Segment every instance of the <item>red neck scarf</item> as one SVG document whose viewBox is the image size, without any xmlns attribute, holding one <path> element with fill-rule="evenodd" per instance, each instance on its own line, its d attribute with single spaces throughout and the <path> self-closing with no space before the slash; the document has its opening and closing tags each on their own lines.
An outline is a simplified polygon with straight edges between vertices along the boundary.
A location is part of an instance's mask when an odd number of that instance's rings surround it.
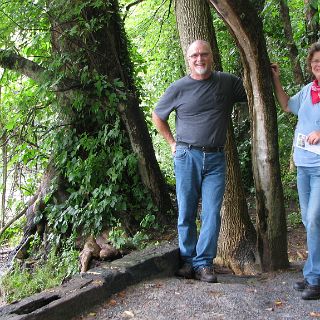
<svg viewBox="0 0 320 320">
<path fill-rule="evenodd" d="M 320 85 L 318 85 L 318 81 L 316 80 L 314 80 L 311 87 L 311 92 L 312 104 L 316 104 L 316 103 L 320 102 Z"/>
</svg>

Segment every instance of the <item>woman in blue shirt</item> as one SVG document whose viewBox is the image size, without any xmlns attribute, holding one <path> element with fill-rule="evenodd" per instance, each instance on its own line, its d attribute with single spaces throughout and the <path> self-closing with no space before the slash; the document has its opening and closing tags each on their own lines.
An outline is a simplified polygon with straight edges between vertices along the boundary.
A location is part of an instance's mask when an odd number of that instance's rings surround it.
<svg viewBox="0 0 320 320">
<path fill-rule="evenodd" d="M 315 80 L 303 87 L 296 95 L 289 97 L 281 85 L 279 68 L 277 64 L 272 64 L 271 67 L 275 93 L 278 101 L 282 108 L 286 112 L 291 112 L 298 116 L 298 122 L 295 130 L 294 145 L 294 161 L 297 168 L 297 183 L 302 219 L 304 225 L 306 229 L 307 239 L 308 257 L 303 269 L 304 280 L 294 284 L 294 289 L 302 292 L 302 299 L 307 300 L 316 299 L 320 299 L 320 43 L 314 43 L 309 50 L 307 61 L 310 70 Z"/>
</svg>

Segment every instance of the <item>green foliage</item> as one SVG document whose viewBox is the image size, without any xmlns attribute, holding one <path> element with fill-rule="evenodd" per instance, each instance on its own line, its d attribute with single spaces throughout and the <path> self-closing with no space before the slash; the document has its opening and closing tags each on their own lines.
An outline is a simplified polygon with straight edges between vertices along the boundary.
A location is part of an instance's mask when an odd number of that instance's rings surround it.
<svg viewBox="0 0 320 320">
<path fill-rule="evenodd" d="M 1 23 L 0 26 L 1 34 L 0 43 L 0 47 L 10 48 L 11 47 L 17 50 L 23 49 L 24 53 L 27 55 L 36 53 L 43 54 L 48 49 L 47 45 L 50 32 L 47 13 L 45 9 L 45 1 L 43 0 L 34 1 L 24 0 L 13 0 L 9 1 L 4 1 L 1 3 L 0 18 Z M 19 33 L 17 33 L 17 29 L 19 29 Z"/>
<path fill-rule="evenodd" d="M 128 242 L 126 233 L 122 226 L 120 222 L 118 222 L 117 225 L 113 226 L 111 230 L 108 235 L 108 238 L 117 249 L 123 248 L 127 243 Z"/>
<path fill-rule="evenodd" d="M 29 268 L 23 266 L 16 262 L 11 270 L 1 278 L 1 282 L 2 294 L 5 300 L 10 303 L 44 290 L 61 284 L 62 280 L 67 277 L 78 272 L 78 252 L 69 248 L 64 248 L 61 255 L 53 251 L 51 253 L 46 261 L 34 261 L 34 267 L 31 263 Z"/>
<path fill-rule="evenodd" d="M 262 17 L 264 18 L 264 28 L 270 60 L 278 63 L 281 67 L 281 72 L 282 82 L 289 94 L 296 92 L 298 88 L 294 86 L 294 82 L 292 78 L 292 67 L 289 58 L 287 39 L 284 34 L 283 25 L 280 18 L 279 5 L 279 1 L 274 0 L 266 1 L 265 7 L 262 13 Z M 304 11 L 302 7 L 303 5 L 300 0 L 286 1 L 289 8 L 290 17 L 293 33 L 294 40 L 299 52 L 299 61 L 301 64 L 303 70 L 305 70 L 305 60 L 308 44 L 308 40 L 305 31 L 305 20 Z"/>
<path fill-rule="evenodd" d="M 290 227 L 295 228 L 302 224 L 301 215 L 301 214 L 296 212 L 292 212 L 288 214 L 287 219 L 288 224 Z"/>
<path fill-rule="evenodd" d="M 39 86 L 32 81 L 21 79 L 13 72 L 5 71 L 1 110 L 4 127 L 10 138 L 8 143 L 10 156 L 9 170 L 15 166 L 22 166 L 21 172 L 30 172 L 21 186 L 25 196 L 33 195 L 39 183 L 39 178 L 48 164 L 49 154 L 56 155 L 52 161 L 64 181 L 57 180 L 46 197 L 46 212 L 38 212 L 37 221 L 45 217 L 48 221 L 49 240 L 57 245 L 63 238 L 80 233 L 95 234 L 108 226 L 116 226 L 120 217 L 130 216 L 139 223 L 142 218 L 155 211 L 150 194 L 142 184 L 136 158 L 132 153 L 130 143 L 123 126 L 117 107 L 120 102 L 127 103 L 124 85 L 118 78 L 111 82 L 106 75 L 101 73 L 91 65 L 90 56 L 98 50 L 98 40 L 94 37 L 108 22 L 110 15 L 104 13 L 109 3 L 99 0 L 75 2 L 71 1 L 54 1 L 47 5 L 44 1 L 28 2 L 26 8 L 30 14 L 26 23 L 26 15 L 17 9 L 22 3 L 15 0 L 8 4 L 3 4 L 0 10 L 5 23 L 0 24 L 0 31 L 6 29 L 7 40 L 4 47 L 10 48 L 8 39 L 20 34 L 22 26 L 30 29 L 23 30 L 24 42 L 18 37 L 11 43 L 20 54 L 27 56 L 38 56 L 31 59 L 47 68 L 46 79 L 41 79 Z M 62 100 L 58 101 L 50 92 L 52 88 L 63 81 L 66 77 L 80 81 L 82 88 L 74 95 L 69 104 Z M 50 17 L 56 17 L 60 25 L 71 26 L 61 31 L 57 40 L 65 50 L 51 54 L 50 31 Z M 59 196 L 61 184 L 68 186 L 66 201 L 61 202 Z M 136 80 L 144 68 L 136 59 Z M 132 52 L 136 51 L 137 60 L 140 54 L 133 45 Z M 76 43 L 80 50 L 71 50 Z"/>
<path fill-rule="evenodd" d="M 295 125 L 297 120 L 295 116 L 291 114 L 280 111 L 278 113 L 278 131 L 279 153 L 279 158 L 280 162 L 282 183 L 283 185 L 284 198 L 287 206 L 293 202 L 298 203 L 298 196 L 296 184 L 296 170 L 291 171 L 290 164 L 293 160 L 292 148 L 292 144 L 294 132 Z"/>
<path fill-rule="evenodd" d="M 238 153 L 241 173 L 243 184 L 245 191 L 249 194 L 254 186 L 253 181 L 252 167 L 251 154 L 251 143 L 250 128 L 250 124 L 249 119 L 246 118 L 242 120 L 237 120 L 234 113 L 233 118 L 234 132 Z M 239 108 L 244 108 L 244 106 L 240 104 Z M 244 110 L 241 110 L 240 113 L 244 113 Z"/>
<path fill-rule="evenodd" d="M 160 135 L 156 131 L 151 123 L 151 112 L 160 96 L 171 83 L 185 74 L 185 64 L 175 23 L 175 18 L 169 1 L 155 0 L 157 1 L 144 1 L 140 3 L 126 15 L 125 25 L 130 41 L 130 56 L 134 64 L 135 76 L 136 83 L 140 89 L 141 103 L 140 105 L 145 114 L 145 118 L 149 126 L 156 152 L 156 156 L 163 173 L 166 179 L 169 184 L 174 184 L 172 157 L 170 148 Z M 173 130 L 174 128 L 174 117 L 170 117 L 169 122 Z M 124 13 L 128 1 L 121 1 Z"/>
<path fill-rule="evenodd" d="M 64 181 L 56 181 L 46 199 L 47 209 L 37 216 L 38 221 L 46 215 L 49 225 L 50 240 L 58 244 L 62 238 L 82 233 L 97 233 L 109 225 L 111 239 L 118 248 L 129 244 L 142 245 L 148 238 L 147 229 L 158 228 L 150 195 L 142 184 L 138 173 L 137 160 L 130 150 L 130 144 L 116 107 L 119 102 L 126 102 L 125 89 L 120 81 L 112 82 L 90 65 L 89 54 L 97 52 L 99 39 L 94 37 L 96 32 L 109 22 L 110 14 L 88 14 L 94 10 L 102 12 L 108 2 L 100 0 L 78 1 L 43 1 L 11 0 L 0 4 L 0 49 L 9 49 L 31 59 L 49 70 L 40 84 L 5 69 L 1 78 L 0 135 L 7 134 L 10 179 L 20 181 L 13 189 L 21 191 L 21 198 L 16 201 L 14 197 L 9 199 L 8 206 L 13 211 L 19 211 L 19 204 L 34 194 L 51 155 L 55 155 L 53 161 Z M 181 51 L 171 1 L 147 0 L 139 2 L 126 13 L 126 6 L 133 3 L 129 0 L 121 0 L 120 3 L 129 39 L 130 58 L 134 66 L 134 81 L 140 91 L 141 105 L 155 146 L 157 158 L 168 183 L 174 184 L 174 175 L 170 148 L 152 127 L 150 114 L 159 98 L 168 85 L 185 74 L 185 62 Z M 268 0 L 262 13 L 270 60 L 280 63 L 282 82 L 290 95 L 299 89 L 293 84 L 288 52 L 279 15 L 278 1 Z M 295 117 L 278 113 L 280 158 L 286 200 L 296 199 L 295 177 L 288 173 L 288 162 L 295 123 Z M 241 75 L 241 64 L 236 46 L 227 28 L 218 15 L 214 12 L 213 17 L 224 71 Z M 252 189 L 252 179 L 250 153 L 250 138 L 244 134 L 249 132 L 248 121 L 239 121 L 236 130 L 240 161 L 247 190 Z M 305 32 L 303 5 L 300 0 L 288 1 L 295 38 L 299 51 L 299 57 L 303 67 L 307 40 Z M 83 91 L 77 93 L 71 102 L 60 104 L 51 89 L 66 78 L 80 80 Z M 64 49 L 71 43 L 78 46 L 79 50 L 52 53 L 50 38 L 51 34 L 50 17 L 59 17 L 57 26 L 71 25 L 58 36 Z M 129 235 L 123 223 L 127 216 L 133 217 L 139 228 Z M 58 196 L 61 184 L 68 185 L 67 199 L 63 204 Z M 16 226 L 6 232 L 7 238 L 18 231 Z M 174 116 L 169 121 L 173 129 Z"/>
<path fill-rule="evenodd" d="M 5 72 L 0 83 L 2 87 L 1 93 L 0 116 L 0 135 L 6 135 L 6 141 L 8 157 L 8 163 L 9 181 L 14 182 L 15 176 L 21 175 L 18 186 L 13 185 L 14 188 L 19 188 L 19 191 L 22 196 L 28 196 L 35 193 L 39 179 L 48 160 L 47 154 L 51 151 L 50 140 L 52 136 L 51 126 L 55 124 L 55 116 L 49 106 L 51 98 L 49 94 L 45 99 L 43 93 L 32 81 L 24 79 L 21 82 L 13 73 Z M 17 197 L 13 197 L 8 200 L 11 206 L 22 200 Z"/>
<path fill-rule="evenodd" d="M 9 247 L 13 247 L 17 245 L 20 241 L 23 234 L 21 229 L 25 226 L 26 222 L 26 218 L 22 217 L 8 228 L 6 229 L 0 238 L 0 247 L 4 245 L 8 246 Z"/>
<path fill-rule="evenodd" d="M 284 195 L 285 201 L 288 206 L 291 203 L 298 203 L 298 197 L 296 181 L 296 171 L 291 171 L 287 169 L 282 171 L 282 179 Z"/>
<path fill-rule="evenodd" d="M 138 221 L 144 215 L 144 211 L 155 210 L 150 205 L 153 201 L 142 184 L 138 175 L 137 160 L 133 154 L 122 146 L 128 143 L 121 130 L 121 123 L 117 115 L 113 114 L 114 120 L 113 125 L 109 124 L 102 126 L 101 130 L 97 131 L 95 136 L 89 136 L 85 133 L 80 135 L 73 131 L 63 130 L 57 137 L 57 150 L 56 167 L 63 172 L 69 186 L 69 198 L 62 204 L 56 204 L 48 205 L 46 212 L 49 223 L 58 242 L 60 236 L 69 232 L 76 233 L 80 231 L 86 234 L 95 234 L 101 231 L 103 227 L 112 226 L 115 222 L 117 213 L 134 216 Z"/>
<path fill-rule="evenodd" d="M 124 249 L 141 248 L 145 247 L 150 240 L 148 233 L 150 233 L 150 230 L 155 230 L 158 232 L 160 231 L 160 227 L 157 224 L 155 220 L 155 216 L 151 214 L 147 214 L 140 223 L 141 229 L 135 233 L 132 237 L 128 236 L 122 225 L 118 220 L 117 224 L 109 231 L 108 238 L 117 249 Z"/>
<path fill-rule="evenodd" d="M 219 46 L 219 50 L 222 66 L 223 71 L 232 73 L 241 76 L 242 69 L 242 65 L 240 60 L 240 56 L 235 42 L 227 27 L 218 14 L 212 9 L 213 23 L 215 30 L 217 41 Z"/>
</svg>

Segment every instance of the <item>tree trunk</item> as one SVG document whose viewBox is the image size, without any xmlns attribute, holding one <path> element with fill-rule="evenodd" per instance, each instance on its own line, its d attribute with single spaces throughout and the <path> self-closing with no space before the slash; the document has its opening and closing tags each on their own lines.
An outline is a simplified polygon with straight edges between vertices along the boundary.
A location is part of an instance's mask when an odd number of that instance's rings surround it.
<svg viewBox="0 0 320 320">
<path fill-rule="evenodd" d="M 63 2 L 51 1 L 49 8 L 52 27 L 52 59 L 58 61 L 66 61 L 55 74 L 36 63 L 11 52 L 0 50 L 0 65 L 25 75 L 42 84 L 49 79 L 54 83 L 52 87 L 59 99 L 59 114 L 60 120 L 71 125 L 78 136 L 84 134 L 93 137 L 101 129 L 105 122 L 98 119 L 97 113 L 103 119 L 111 108 L 112 97 L 116 97 L 116 104 L 123 123 L 121 128 L 128 138 L 123 143 L 121 147 L 129 152 L 134 152 L 137 159 L 141 180 L 149 190 L 158 209 L 157 220 L 164 223 L 167 219 L 167 213 L 172 210 L 172 204 L 165 183 L 155 156 L 152 144 L 142 111 L 139 107 L 138 95 L 134 85 L 132 67 L 128 55 L 127 42 L 119 15 L 118 0 L 113 0 L 105 3 L 101 3 L 99 8 L 83 0 L 80 19 L 78 13 L 73 14 Z M 80 76 L 90 76 L 92 81 L 94 73 L 100 75 L 108 81 L 108 87 L 99 95 L 89 80 L 82 82 Z M 100 26 L 89 32 L 71 32 L 81 29 L 81 21 L 95 22 L 102 21 Z M 79 95 L 86 104 L 80 111 L 74 103 L 79 100 Z M 127 213 L 123 212 L 123 219 L 129 222 L 135 213 Z M 133 178 L 128 176 L 123 178 L 123 184 L 131 185 Z M 112 130 L 115 119 L 111 116 L 104 121 L 108 121 Z M 92 105 L 99 105 L 96 113 L 92 111 Z M 74 1 L 74 7 L 82 5 L 79 1 Z M 124 86 L 118 84 L 120 79 Z M 57 75 L 61 80 L 56 82 Z M 125 99 L 117 98 L 125 95 Z M 62 178 L 58 172 L 58 179 Z M 87 156 L 83 151 L 83 157 Z M 31 225 L 29 230 L 34 229 Z"/>
<path fill-rule="evenodd" d="M 245 74 L 245 83 L 252 120 L 252 155 L 254 178 L 256 193 L 258 248 L 261 260 L 262 270 L 266 271 L 288 267 L 286 219 L 285 214 L 278 153 L 276 106 L 274 102 L 270 69 L 270 63 L 267 52 L 261 21 L 250 1 L 244 0 L 209 0 L 227 24 L 235 38 L 241 53 Z"/>
<path fill-rule="evenodd" d="M 289 12 L 289 8 L 286 0 L 279 0 L 280 10 L 280 15 L 282 22 L 284 30 L 284 34 L 286 39 L 286 43 L 288 50 L 292 68 L 293 76 L 295 83 L 300 86 L 304 85 L 305 82 L 303 73 L 299 59 L 298 49 L 294 40 L 290 16 Z M 292 145 L 290 156 L 289 165 L 289 172 L 295 172 L 295 167 L 293 159 L 293 153 L 294 149 Z"/>
<path fill-rule="evenodd" d="M 1 206 L 1 221 L 0 228 L 3 228 L 5 224 L 6 218 L 6 201 L 7 181 L 7 168 L 8 164 L 7 157 L 7 149 L 6 132 L 4 132 L 4 133 L 1 140 L 2 148 L 2 187 Z"/>
<path fill-rule="evenodd" d="M 306 10 L 305 11 L 306 34 L 307 35 L 308 43 L 309 47 L 312 43 L 319 41 L 320 40 L 319 27 L 319 6 L 318 1 L 308 0 L 304 0 Z"/>
<path fill-rule="evenodd" d="M 179 34 L 181 46 L 184 54 L 187 72 L 189 72 L 189 67 L 186 55 L 186 51 L 189 45 L 195 40 L 200 39 L 208 41 L 211 46 L 213 54 L 213 67 L 216 71 L 222 69 L 219 51 L 214 29 L 212 23 L 212 18 L 208 4 L 204 1 L 184 0 L 175 0 L 175 6 L 176 18 Z"/>
<path fill-rule="evenodd" d="M 293 33 L 291 23 L 289 12 L 289 9 L 286 0 L 279 0 L 281 20 L 282 20 L 286 42 L 288 50 L 292 68 L 294 79 L 296 84 L 302 86 L 304 83 L 304 78 L 298 54 L 298 49 L 296 45 L 293 37 Z"/>
<path fill-rule="evenodd" d="M 16 258 L 23 259 L 27 257 L 29 245 L 32 240 L 32 235 L 37 232 L 41 237 L 45 229 L 45 218 L 36 219 L 41 212 L 45 209 L 46 205 L 45 198 L 51 193 L 52 181 L 55 180 L 57 184 L 57 190 L 54 195 L 57 203 L 61 203 L 66 200 L 68 195 L 65 191 L 65 187 L 62 182 L 51 161 L 50 162 L 39 186 L 37 192 L 33 196 L 28 202 L 26 208 L 21 212 L 25 213 L 27 220 L 26 226 L 24 227 L 22 239 L 19 244 L 12 252 L 9 256 Z"/>
<path fill-rule="evenodd" d="M 7 136 L 6 131 L 5 129 L 1 139 L 2 153 L 2 185 L 1 206 L 1 214 L 0 229 L 4 227 L 6 219 L 6 200 L 7 180 L 7 168 L 8 164 L 7 157 Z M 0 105 L 1 103 L 2 94 L 1 89 L 1 85 L 0 87 Z M 0 121 L 0 125 L 2 126 L 1 119 Z"/>
<path fill-rule="evenodd" d="M 223 204 L 221 212 L 222 218 L 221 231 L 220 231 L 218 252 L 216 262 L 224 265 L 232 269 L 235 274 L 256 274 L 258 270 L 257 266 L 260 261 L 256 248 L 256 231 L 250 219 L 244 189 L 242 184 L 240 168 L 237 149 L 235 144 L 235 140 L 232 125 L 232 121 L 230 121 L 226 144 L 226 156 L 227 172 L 226 187 Z"/>
<path fill-rule="evenodd" d="M 125 137 L 114 137 L 114 144 L 129 154 L 133 152 L 138 161 L 138 172 L 128 173 L 129 169 L 134 171 L 136 168 L 130 168 L 121 176 L 120 187 L 125 184 L 128 194 L 111 194 L 127 199 L 126 207 L 135 196 L 133 186 L 140 184 L 135 181 L 141 181 L 150 193 L 158 210 L 149 212 L 156 215 L 157 223 L 164 225 L 168 220 L 168 212 L 173 211 L 170 197 L 163 177 L 156 159 L 152 143 L 142 111 L 139 106 L 139 97 L 133 81 L 133 71 L 127 48 L 127 41 L 119 15 L 118 0 L 113 0 L 96 4 L 87 1 L 70 1 L 67 7 L 63 1 L 49 1 L 49 12 L 52 34 L 52 61 L 64 61 L 55 73 L 36 63 L 11 52 L 0 50 L 0 65 L 25 75 L 42 85 L 50 79 L 54 84 L 50 88 L 56 92 L 59 104 L 59 120 L 68 125 L 75 136 L 95 139 L 98 133 L 113 129 L 115 120 L 120 116 L 122 122 L 120 128 Z M 63 167 L 58 170 L 53 162 L 50 162 L 39 188 L 26 210 L 27 222 L 22 241 L 12 254 L 21 258 L 26 256 L 32 234 L 38 231 L 40 235 L 45 230 L 46 218 L 43 213 L 43 220 L 35 222 L 35 216 L 40 217 L 46 205 L 45 199 L 51 191 L 50 186 L 53 181 L 58 181 L 57 192 L 51 197 L 59 204 L 66 202 L 70 195 L 67 191 L 70 186 L 64 177 Z M 108 217 L 99 213 L 103 223 L 108 224 L 111 218 L 120 220 L 129 233 L 140 224 L 141 212 L 146 211 L 146 203 L 137 203 L 133 213 L 125 209 L 116 209 L 111 206 L 113 217 Z M 112 169 L 113 161 L 117 161 L 117 150 L 113 153 L 103 170 Z M 85 149 L 77 151 L 77 155 L 85 160 L 87 154 Z M 93 28 L 90 32 L 86 29 L 90 23 L 101 23 L 98 27 Z M 98 83 L 104 85 L 100 94 L 95 86 Z M 87 191 L 88 199 L 83 201 L 84 205 L 92 196 L 92 190 Z M 72 7 L 81 6 L 78 12 L 69 9 L 72 2 Z M 95 212 L 93 210 L 90 218 L 95 221 Z M 69 223 L 67 230 L 72 228 L 68 219 L 65 220 L 59 219 Z M 101 183 L 108 186 L 109 178 Z M 88 22 L 84 30 L 81 29 L 84 22 Z M 93 172 L 92 175 L 100 176 L 100 172 Z M 95 76 L 100 78 L 101 82 L 96 82 Z M 77 217 L 79 221 L 83 221 L 85 217 Z M 77 232 L 81 232 L 81 228 L 77 227 Z M 99 106 L 94 111 L 92 106 Z M 78 189 L 84 186 L 78 185 Z"/>
<path fill-rule="evenodd" d="M 250 220 L 241 178 L 239 162 L 233 132 L 233 128 L 231 119 L 227 135 L 226 148 L 227 167 L 226 190 L 222 209 L 221 213 L 222 217 L 222 222 L 216 263 L 222 264 L 228 266 L 237 274 L 250 274 L 255 273 L 255 254 L 256 250 L 255 241 L 255 230 Z M 181 45 L 184 53 L 187 51 L 188 45 L 197 39 L 207 40 L 211 44 L 215 70 L 222 70 L 221 61 L 209 6 L 205 1 L 197 2 L 193 0 L 177 0 L 175 5 L 177 25 L 179 32 Z M 186 65 L 188 70 L 188 64 L 186 60 Z"/>
<path fill-rule="evenodd" d="M 101 17 L 111 17 L 104 26 L 94 31 L 85 39 L 70 37 L 61 42 L 61 34 L 67 34 L 76 23 L 61 24 L 58 14 L 52 22 L 53 31 L 52 36 L 53 49 L 56 54 L 61 52 L 76 56 L 78 50 L 86 49 L 84 53 L 83 62 L 77 66 L 80 69 L 85 66 L 91 71 L 95 70 L 100 74 L 104 74 L 111 84 L 118 79 L 122 81 L 124 85 L 123 93 L 127 96 L 126 101 L 118 104 L 118 110 L 130 140 L 131 146 L 125 146 L 130 149 L 137 155 L 140 175 L 143 183 L 150 191 L 156 204 L 159 209 L 158 218 L 164 222 L 166 219 L 166 213 L 172 210 L 172 205 L 164 179 L 156 159 L 152 143 L 144 117 L 143 113 L 139 106 L 138 94 L 134 85 L 133 74 L 133 68 L 129 56 L 127 46 L 127 41 L 119 14 L 118 1 L 113 0 L 98 9 L 91 7 L 83 8 L 83 15 L 84 19 L 90 19 L 95 16 L 98 19 L 104 19 Z M 71 69 L 71 66 L 65 65 L 66 70 Z M 104 101 L 105 107 L 108 108 L 108 102 Z M 87 116 L 86 122 L 90 119 L 90 115 Z M 88 130 L 87 123 L 84 130 Z M 86 48 L 95 48 L 95 50 L 88 49 Z M 74 73 L 71 78 L 75 77 Z M 97 97 L 101 102 L 101 98 Z"/>
</svg>

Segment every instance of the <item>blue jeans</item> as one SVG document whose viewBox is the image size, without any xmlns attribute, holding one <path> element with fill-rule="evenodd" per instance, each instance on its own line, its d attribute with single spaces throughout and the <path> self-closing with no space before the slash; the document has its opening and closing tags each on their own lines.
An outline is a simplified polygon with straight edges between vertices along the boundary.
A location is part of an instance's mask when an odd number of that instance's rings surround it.
<svg viewBox="0 0 320 320">
<path fill-rule="evenodd" d="M 320 167 L 297 167 L 297 182 L 300 205 L 302 217 L 302 221 L 306 229 L 307 239 L 308 258 L 304 266 L 303 273 L 305 279 L 312 285 L 320 285 Z"/>
<path fill-rule="evenodd" d="M 194 149 L 182 146 L 177 146 L 174 158 L 174 162 L 176 181 L 176 188 L 178 207 L 179 212 L 178 219 L 178 231 L 180 254 L 182 260 L 186 263 L 192 264 L 195 269 L 201 266 L 212 266 L 217 250 L 217 244 L 221 220 L 220 213 L 225 187 L 225 157 L 224 152 L 207 153 Z M 200 196 L 202 200 L 201 225 L 199 236 L 197 236 L 197 229 L 196 224 L 197 210 Z"/>
</svg>

